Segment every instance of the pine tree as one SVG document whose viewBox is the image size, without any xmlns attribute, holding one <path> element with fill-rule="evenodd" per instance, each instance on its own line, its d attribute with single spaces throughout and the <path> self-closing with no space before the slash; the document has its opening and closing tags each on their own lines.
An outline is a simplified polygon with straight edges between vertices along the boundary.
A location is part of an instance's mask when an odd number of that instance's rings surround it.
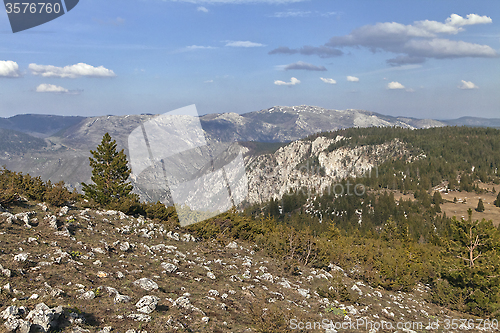
<svg viewBox="0 0 500 333">
<path fill-rule="evenodd" d="M 496 200 L 495 200 L 494 204 L 496 207 L 500 207 L 500 191 L 499 194 L 497 196 Z"/>
<path fill-rule="evenodd" d="M 484 212 L 485 209 L 482 199 L 479 199 L 478 205 L 476 209 L 477 212 Z"/>
<path fill-rule="evenodd" d="M 93 157 L 89 158 L 92 169 L 92 176 L 91 178 L 94 183 L 89 185 L 82 183 L 86 198 L 104 206 L 128 197 L 133 187 L 127 180 L 131 172 L 127 164 L 126 156 L 123 149 L 118 153 L 116 149 L 116 141 L 112 139 L 108 132 L 103 137 L 101 143 L 95 151 L 90 151 Z"/>
</svg>

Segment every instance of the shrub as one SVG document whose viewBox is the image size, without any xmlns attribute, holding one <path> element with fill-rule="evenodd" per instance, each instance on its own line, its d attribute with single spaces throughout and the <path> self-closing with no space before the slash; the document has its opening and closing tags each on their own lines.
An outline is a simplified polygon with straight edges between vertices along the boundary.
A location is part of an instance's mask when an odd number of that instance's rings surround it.
<svg viewBox="0 0 500 333">
<path fill-rule="evenodd" d="M 56 206 L 63 206 L 67 204 L 71 201 L 75 199 L 75 197 L 64 185 L 62 181 L 52 186 L 49 181 L 46 192 L 44 194 L 45 201 L 50 204 Z"/>
</svg>

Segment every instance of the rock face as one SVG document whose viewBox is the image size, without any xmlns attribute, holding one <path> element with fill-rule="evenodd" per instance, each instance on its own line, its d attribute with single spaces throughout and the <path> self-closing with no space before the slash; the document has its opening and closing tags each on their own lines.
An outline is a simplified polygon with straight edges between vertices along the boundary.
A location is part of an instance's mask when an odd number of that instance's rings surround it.
<svg viewBox="0 0 500 333">
<path fill-rule="evenodd" d="M 313 190 L 317 193 L 328 190 L 339 192 L 340 188 L 336 189 L 332 184 L 349 176 L 365 176 L 376 175 L 376 166 L 387 159 L 393 158 L 403 155 L 406 151 L 404 144 L 396 140 L 381 145 L 352 148 L 341 148 L 329 151 L 328 146 L 345 138 L 339 136 L 334 139 L 319 137 L 313 141 L 301 140 L 293 142 L 279 149 L 274 154 L 266 154 L 255 157 L 251 156 L 246 159 L 249 194 L 248 202 L 262 202 L 273 198 L 277 199 L 282 197 L 291 190 L 294 191 L 304 189 L 308 192 Z"/>
</svg>

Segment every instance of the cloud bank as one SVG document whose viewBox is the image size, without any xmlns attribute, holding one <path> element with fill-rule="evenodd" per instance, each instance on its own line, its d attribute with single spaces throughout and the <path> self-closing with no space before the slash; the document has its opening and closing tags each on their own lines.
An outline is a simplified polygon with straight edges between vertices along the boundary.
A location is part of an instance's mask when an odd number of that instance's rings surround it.
<svg viewBox="0 0 500 333">
<path fill-rule="evenodd" d="M 395 22 L 376 23 L 375 25 L 368 25 L 357 28 L 347 35 L 333 37 L 325 45 L 332 48 L 353 47 L 364 47 L 369 49 L 373 52 L 384 51 L 402 54 L 387 61 L 390 65 L 397 66 L 405 64 L 414 64 L 424 62 L 426 58 L 438 58 L 436 59 L 467 57 L 494 57 L 498 56 L 497 52 L 489 46 L 439 37 L 440 34 L 449 35 L 454 35 L 464 31 L 464 25 L 488 24 L 492 22 L 491 17 L 469 14 L 465 18 L 453 13 L 444 23 L 433 21 L 416 21 L 412 24 L 406 25 Z"/>
<path fill-rule="evenodd" d="M 420 64 L 431 58 L 437 59 L 471 57 L 493 58 L 498 57 L 498 53 L 491 46 L 457 40 L 451 40 L 443 37 L 447 35 L 456 35 L 464 31 L 466 26 L 492 23 L 492 19 L 487 16 L 482 16 L 475 14 L 470 14 L 465 17 L 453 14 L 443 22 L 427 20 L 417 21 L 407 25 L 395 22 L 385 22 L 362 26 L 353 30 L 349 34 L 342 36 L 335 36 L 322 46 L 304 46 L 300 48 L 293 49 L 285 46 L 281 46 L 269 52 L 269 54 L 292 54 L 315 55 L 324 58 L 339 56 L 343 54 L 342 48 L 366 48 L 374 52 L 383 51 L 398 54 L 394 58 L 386 60 L 390 66 L 400 66 L 410 64 Z"/>
</svg>

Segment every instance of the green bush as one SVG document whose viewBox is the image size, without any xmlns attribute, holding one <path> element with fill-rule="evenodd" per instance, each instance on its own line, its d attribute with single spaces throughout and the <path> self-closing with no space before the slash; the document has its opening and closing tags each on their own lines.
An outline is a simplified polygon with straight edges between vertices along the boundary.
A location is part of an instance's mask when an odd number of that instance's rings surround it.
<svg viewBox="0 0 500 333">
<path fill-rule="evenodd" d="M 46 190 L 44 194 L 45 201 L 50 204 L 54 206 L 63 206 L 68 204 L 72 201 L 76 199 L 76 194 L 73 194 L 65 187 L 62 181 L 52 186 L 49 181 L 46 187 Z"/>
</svg>

